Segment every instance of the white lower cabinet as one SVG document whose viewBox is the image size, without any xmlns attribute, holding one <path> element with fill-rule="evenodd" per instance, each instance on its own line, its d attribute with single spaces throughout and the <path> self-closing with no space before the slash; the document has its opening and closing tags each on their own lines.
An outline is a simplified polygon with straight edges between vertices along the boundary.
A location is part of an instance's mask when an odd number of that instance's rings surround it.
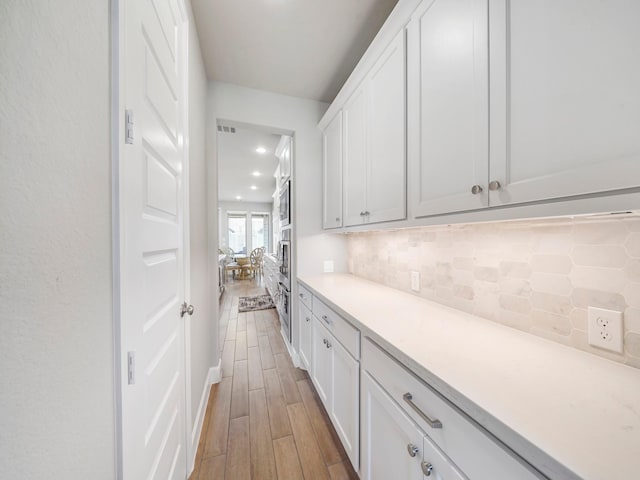
<svg viewBox="0 0 640 480">
<path fill-rule="evenodd" d="M 463 480 L 467 478 L 439 450 L 367 372 L 362 373 L 362 392 L 361 415 L 362 428 L 361 455 L 361 479 L 366 480 L 409 479 L 422 479 L 424 475 L 437 480 Z"/>
<path fill-rule="evenodd" d="M 311 366 L 312 338 L 312 313 L 301 301 L 299 304 L 299 328 L 300 332 L 299 355 L 302 365 L 309 371 Z"/>
<path fill-rule="evenodd" d="M 341 344 L 328 329 L 324 327 L 319 319 L 314 316 L 312 320 L 312 345 L 311 378 L 355 470 L 359 471 L 359 363 Z"/>
</svg>

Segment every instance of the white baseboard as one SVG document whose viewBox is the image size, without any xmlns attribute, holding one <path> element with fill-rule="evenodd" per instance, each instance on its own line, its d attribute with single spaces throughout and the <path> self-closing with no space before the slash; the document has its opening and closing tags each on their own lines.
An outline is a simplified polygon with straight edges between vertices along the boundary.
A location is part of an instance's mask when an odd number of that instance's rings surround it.
<svg viewBox="0 0 640 480">
<path fill-rule="evenodd" d="M 299 368 L 300 368 L 301 364 L 299 355 L 298 354 L 294 349 L 292 345 L 289 342 L 285 335 L 283 330 L 280 331 L 280 332 L 286 346 L 289 354 L 292 360 L 294 367 Z"/>
<path fill-rule="evenodd" d="M 198 445 L 204 422 L 204 418 L 210 394 L 212 384 L 219 383 L 221 379 L 221 361 L 219 361 L 217 365 L 210 368 L 204 384 L 195 424 L 191 434 L 191 446 L 192 458 L 189 459 L 190 463 L 189 471 L 192 472 L 195 465 L 195 460 Z"/>
</svg>

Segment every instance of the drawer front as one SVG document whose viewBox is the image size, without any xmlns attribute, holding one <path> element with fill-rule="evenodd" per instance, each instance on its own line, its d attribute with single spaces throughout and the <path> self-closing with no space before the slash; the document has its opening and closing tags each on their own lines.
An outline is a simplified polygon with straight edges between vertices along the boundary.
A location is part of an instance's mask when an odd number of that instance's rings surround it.
<svg viewBox="0 0 640 480">
<path fill-rule="evenodd" d="M 315 317 L 319 319 L 323 325 L 327 328 L 355 359 L 359 360 L 360 356 L 360 332 L 320 300 L 314 296 L 312 309 Z"/>
<path fill-rule="evenodd" d="M 363 347 L 362 365 L 419 426 L 425 431 L 430 438 L 469 478 L 481 480 L 485 479 L 508 478 L 512 480 L 531 480 L 545 477 L 525 466 L 447 402 L 395 360 L 366 338 Z"/>
<path fill-rule="evenodd" d="M 300 300 L 308 309 L 312 309 L 312 305 L 313 297 L 312 293 L 305 287 L 302 284 L 298 283 L 298 296 Z"/>
</svg>

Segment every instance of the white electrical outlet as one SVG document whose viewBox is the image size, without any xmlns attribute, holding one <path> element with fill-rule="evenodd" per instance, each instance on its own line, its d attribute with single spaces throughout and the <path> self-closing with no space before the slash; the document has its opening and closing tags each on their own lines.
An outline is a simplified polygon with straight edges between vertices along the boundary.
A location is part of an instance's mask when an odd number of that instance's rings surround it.
<svg viewBox="0 0 640 480">
<path fill-rule="evenodd" d="M 622 312 L 593 307 L 588 307 L 588 341 L 590 345 L 620 353 L 623 353 L 623 316 Z"/>
<path fill-rule="evenodd" d="M 411 289 L 414 291 L 419 292 L 420 290 L 420 273 L 417 271 L 411 271 Z"/>
<path fill-rule="evenodd" d="M 333 260 L 324 260 L 323 265 L 323 269 L 324 273 L 330 273 L 334 272 L 334 264 Z"/>
</svg>

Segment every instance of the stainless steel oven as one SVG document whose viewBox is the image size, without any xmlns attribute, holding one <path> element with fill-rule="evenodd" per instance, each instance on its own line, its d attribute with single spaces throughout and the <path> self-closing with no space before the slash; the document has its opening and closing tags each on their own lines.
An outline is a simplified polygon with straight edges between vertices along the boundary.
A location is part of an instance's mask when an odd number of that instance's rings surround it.
<svg viewBox="0 0 640 480">
<path fill-rule="evenodd" d="M 290 322 L 291 318 L 290 311 L 290 296 L 291 248 L 291 228 L 285 228 L 281 230 L 281 239 L 278 245 L 278 250 L 277 255 L 279 262 L 279 279 L 277 308 L 284 333 L 288 341 L 291 342 L 291 329 Z"/>
<path fill-rule="evenodd" d="M 291 192 L 290 194 L 291 186 L 291 181 L 286 181 L 283 186 L 280 195 L 280 205 L 279 210 L 280 226 L 283 227 L 289 226 L 291 223 Z"/>
</svg>

